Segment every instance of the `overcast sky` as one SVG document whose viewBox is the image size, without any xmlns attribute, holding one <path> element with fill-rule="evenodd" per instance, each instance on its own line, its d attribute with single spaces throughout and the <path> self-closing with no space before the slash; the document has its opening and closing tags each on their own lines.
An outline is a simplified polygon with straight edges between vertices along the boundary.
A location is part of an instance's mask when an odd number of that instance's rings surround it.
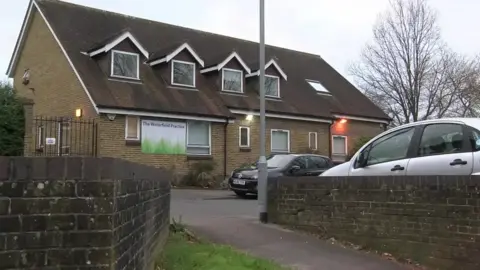
<svg viewBox="0 0 480 270">
<path fill-rule="evenodd" d="M 388 0 L 266 0 L 266 43 L 274 45 L 319 54 L 341 73 L 347 76 L 349 63 L 356 60 L 362 48 L 371 38 L 373 25 L 379 13 L 383 12 L 388 6 Z M 89 0 L 67 0 L 76 3 L 168 23 L 251 40 L 258 41 L 258 0 Z M 430 0 L 430 4 L 439 12 L 439 21 L 444 38 L 454 50 L 467 54 L 475 54 L 480 52 L 480 17 L 478 13 L 480 6 L 480 0 Z M 28 4 L 29 0 L 19 0 L 11 1 L 1 0 L 2 14 L 0 18 L 0 31 L 3 35 L 0 44 L 0 79 L 5 79 L 5 74 Z"/>
</svg>

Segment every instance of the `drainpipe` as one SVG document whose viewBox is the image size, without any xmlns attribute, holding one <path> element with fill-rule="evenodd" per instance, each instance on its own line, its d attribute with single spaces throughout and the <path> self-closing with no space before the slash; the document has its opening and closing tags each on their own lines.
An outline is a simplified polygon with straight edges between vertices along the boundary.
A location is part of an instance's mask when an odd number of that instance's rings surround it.
<svg viewBox="0 0 480 270">
<path fill-rule="evenodd" d="M 329 136 L 328 140 L 329 142 L 329 156 L 331 160 L 332 158 L 332 130 L 331 130 L 334 123 L 335 123 L 335 119 L 334 121 L 333 119 L 329 125 L 329 130 L 328 134 Z"/>
<path fill-rule="evenodd" d="M 227 169 L 227 136 L 227 128 L 229 121 L 228 117 L 227 119 L 224 128 L 224 177 L 226 177 L 228 176 Z"/>
</svg>

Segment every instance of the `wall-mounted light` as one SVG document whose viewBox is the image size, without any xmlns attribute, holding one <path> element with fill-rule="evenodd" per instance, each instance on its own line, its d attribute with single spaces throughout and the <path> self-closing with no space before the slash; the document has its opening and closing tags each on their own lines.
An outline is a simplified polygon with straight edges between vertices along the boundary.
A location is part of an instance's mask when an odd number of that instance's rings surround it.
<svg viewBox="0 0 480 270">
<path fill-rule="evenodd" d="M 25 69 L 24 74 L 22 77 L 22 82 L 24 85 L 28 85 L 30 81 L 30 71 L 27 67 L 27 69 Z"/>
<path fill-rule="evenodd" d="M 75 116 L 78 117 L 82 117 L 83 112 L 82 109 L 79 108 L 75 110 Z"/>
<path fill-rule="evenodd" d="M 347 119 L 344 119 L 344 118 L 340 120 L 339 123 L 342 124 L 346 123 L 347 121 Z"/>
<path fill-rule="evenodd" d="M 248 121 L 252 121 L 253 119 L 253 115 L 249 114 L 248 114 L 245 119 Z"/>
</svg>

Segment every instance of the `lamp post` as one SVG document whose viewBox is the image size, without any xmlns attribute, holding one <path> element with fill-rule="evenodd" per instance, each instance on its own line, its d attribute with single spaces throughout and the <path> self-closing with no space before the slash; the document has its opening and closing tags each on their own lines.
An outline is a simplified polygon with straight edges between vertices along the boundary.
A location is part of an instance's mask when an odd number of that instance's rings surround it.
<svg viewBox="0 0 480 270">
<path fill-rule="evenodd" d="M 265 115 L 265 0 L 259 0 L 260 4 L 260 32 L 259 55 L 259 68 L 260 72 L 259 76 L 260 102 L 260 155 L 258 165 L 258 192 L 259 214 L 260 223 L 268 223 L 267 206 L 267 162 L 265 154 L 265 131 L 266 127 L 265 122 L 266 122 Z"/>
</svg>

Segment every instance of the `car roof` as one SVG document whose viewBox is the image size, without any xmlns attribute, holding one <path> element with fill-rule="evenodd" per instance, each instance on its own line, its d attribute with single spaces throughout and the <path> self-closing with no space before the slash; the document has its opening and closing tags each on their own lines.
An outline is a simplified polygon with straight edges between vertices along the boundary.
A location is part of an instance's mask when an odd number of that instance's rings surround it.
<svg viewBox="0 0 480 270">
<path fill-rule="evenodd" d="M 296 156 L 294 157 L 303 156 L 315 156 L 324 158 L 331 159 L 327 156 L 315 154 L 311 154 L 305 153 L 307 154 L 285 154 L 287 155 Z"/>
<path fill-rule="evenodd" d="M 406 124 L 390 129 L 389 131 L 392 131 L 400 129 L 407 127 L 414 126 L 429 124 L 440 123 L 459 123 L 467 125 L 473 127 L 477 129 L 480 129 L 480 118 L 443 118 L 439 119 L 436 119 L 424 120 Z"/>
</svg>

